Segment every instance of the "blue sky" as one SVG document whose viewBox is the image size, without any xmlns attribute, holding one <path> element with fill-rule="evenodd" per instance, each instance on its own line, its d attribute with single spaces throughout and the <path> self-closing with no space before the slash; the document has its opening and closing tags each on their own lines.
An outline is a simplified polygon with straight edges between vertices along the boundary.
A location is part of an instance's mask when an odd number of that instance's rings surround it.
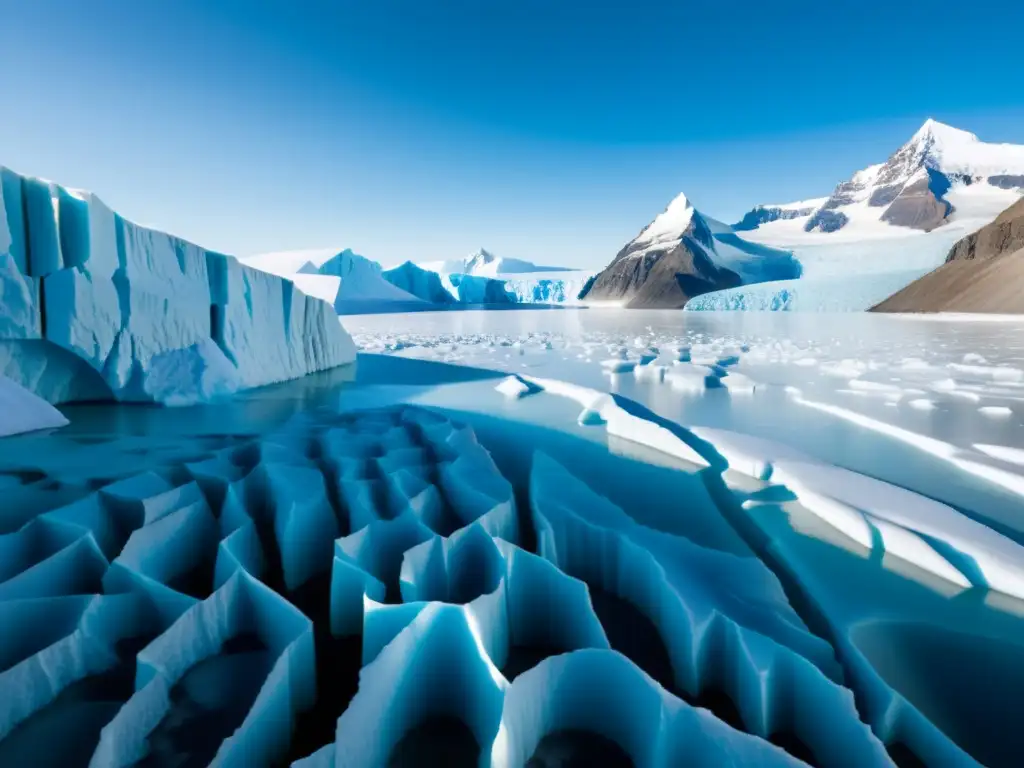
<svg viewBox="0 0 1024 768">
<path fill-rule="evenodd" d="M 174 0 L 0 0 L 0 162 L 18 171 L 93 190 L 126 216 L 223 251 L 243 255 L 273 250 L 348 246 L 386 264 L 457 257 L 482 246 L 502 255 L 567 266 L 602 266 L 681 190 L 712 216 L 732 222 L 754 204 L 823 195 L 855 169 L 883 160 L 930 115 L 990 140 L 1024 142 L 1024 68 L 1002 31 L 1024 28 L 1024 3 L 976 1 L 744 2 L 506 0 Z"/>
</svg>

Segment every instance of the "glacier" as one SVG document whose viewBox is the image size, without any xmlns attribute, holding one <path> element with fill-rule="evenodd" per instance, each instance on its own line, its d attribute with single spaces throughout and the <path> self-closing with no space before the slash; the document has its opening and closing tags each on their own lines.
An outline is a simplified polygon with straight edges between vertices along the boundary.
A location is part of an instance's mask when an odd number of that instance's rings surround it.
<svg viewBox="0 0 1024 768">
<path fill-rule="evenodd" d="M 372 381 L 358 382 L 263 429 L 247 424 L 241 434 L 202 435 L 177 453 L 131 436 L 100 444 L 97 432 L 79 428 L 10 439 L 55 447 L 52 458 L 0 473 L 6 503 L 0 515 L 0 695 L 0 733 L 0 764 L 120 766 L 166 764 L 323 767 L 421 765 L 435 755 L 445 765 L 518 766 L 584 752 L 589 741 L 635 765 L 722 764 L 857 766 L 1014 764 L 1013 706 L 1003 716 L 952 663 L 986 648 L 985 671 L 1015 683 L 1018 616 L 983 604 L 1021 598 L 1020 545 L 947 505 L 813 459 L 777 442 L 710 427 L 683 427 L 623 395 L 646 388 L 731 403 L 773 396 L 749 365 L 766 354 L 817 355 L 842 384 L 873 398 L 889 393 L 853 361 L 835 365 L 821 352 L 732 339 L 719 342 L 637 333 L 590 342 L 591 387 L 532 369 L 536 356 L 559 357 L 576 351 L 551 335 L 532 339 L 529 354 L 517 355 L 510 339 L 486 349 L 507 352 L 511 371 L 457 375 L 457 369 L 395 358 Z M 995 387 L 1019 379 L 1014 370 L 962 353 L 946 375 L 983 377 Z M 149 466 L 107 478 L 118 450 L 150 456 Z M 50 442 L 80 439 L 93 457 L 87 471 Z M 796 408 L 815 408 L 814 400 L 779 390 Z M 632 366 L 607 374 L 601 360 Z M 993 736 L 971 735 L 990 720 Z M 386 359 L 367 354 L 367 372 Z M 988 445 L 985 455 L 1017 457 Z M 949 688 L 930 696 L 926 682 Z"/>
<path fill-rule="evenodd" d="M 692 298 L 684 307 L 684 311 L 787 311 L 854 312 L 864 311 L 877 304 L 931 270 L 916 269 L 874 274 L 851 274 L 845 277 L 803 278 L 765 282 L 712 292 Z"/>
<path fill-rule="evenodd" d="M 144 401 L 175 405 L 204 401 L 246 389 L 283 381 L 354 361 L 355 348 L 329 306 L 298 291 L 291 282 L 242 265 L 232 257 L 210 251 L 176 237 L 136 225 L 112 211 L 97 196 L 1 169 L 0 284 L 4 301 L 0 313 L 0 372 L 51 403 L 85 400 Z"/>
</svg>

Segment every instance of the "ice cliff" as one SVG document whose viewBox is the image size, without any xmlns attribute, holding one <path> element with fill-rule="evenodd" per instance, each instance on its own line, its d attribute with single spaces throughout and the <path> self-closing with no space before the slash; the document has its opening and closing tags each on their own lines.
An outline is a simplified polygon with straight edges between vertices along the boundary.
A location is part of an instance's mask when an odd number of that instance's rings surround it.
<svg viewBox="0 0 1024 768">
<path fill-rule="evenodd" d="M 242 265 L 232 257 L 209 251 L 170 235 L 136 225 L 112 211 L 94 195 L 0 169 L 0 296 L 0 372 L 49 402 L 104 399 L 181 404 L 207 400 L 241 390 L 286 380 L 354 361 L 355 347 L 329 306 L 298 291 L 290 281 Z"/>
</svg>

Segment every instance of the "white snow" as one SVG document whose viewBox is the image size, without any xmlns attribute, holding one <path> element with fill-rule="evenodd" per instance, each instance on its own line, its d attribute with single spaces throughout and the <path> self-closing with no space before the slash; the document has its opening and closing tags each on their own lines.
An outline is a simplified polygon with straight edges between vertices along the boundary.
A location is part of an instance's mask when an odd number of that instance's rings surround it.
<svg viewBox="0 0 1024 768">
<path fill-rule="evenodd" d="M 37 430 L 56 428 L 66 426 L 69 422 L 56 408 L 5 376 L 0 376 L 0 437 L 4 437 Z"/>
<path fill-rule="evenodd" d="M 500 257 L 485 249 L 481 248 L 464 258 L 451 260 L 418 263 L 421 268 L 441 274 L 463 274 L 480 277 L 520 279 L 520 276 L 549 273 L 571 273 L 575 271 L 557 267 L 540 266 L 531 262 L 514 258 Z"/>
<path fill-rule="evenodd" d="M 691 223 L 695 210 L 685 195 L 681 193 L 669 203 L 668 207 L 647 226 L 633 242 L 639 245 L 657 246 L 679 240 Z"/>
<path fill-rule="evenodd" d="M 957 129 L 929 118 L 912 138 L 913 143 L 928 142 L 941 170 L 948 173 L 961 173 L 974 176 L 1013 175 L 1024 174 L 1024 146 L 1011 144 L 983 143 L 975 134 Z"/>
<path fill-rule="evenodd" d="M 978 408 L 979 413 L 990 418 L 1007 418 L 1013 415 L 1013 411 L 1009 407 L 1001 406 L 983 406 Z"/>
<path fill-rule="evenodd" d="M 259 270 L 291 279 L 301 269 L 308 264 L 318 267 L 341 251 L 337 248 L 322 248 L 301 250 L 273 252 L 253 255 L 239 258 L 240 262 Z"/>
<path fill-rule="evenodd" d="M 1009 446 L 1005 446 L 986 444 L 974 444 L 974 448 L 987 455 L 1005 462 L 1014 464 L 1024 467 L 1024 449 L 1017 448 Z"/>
</svg>

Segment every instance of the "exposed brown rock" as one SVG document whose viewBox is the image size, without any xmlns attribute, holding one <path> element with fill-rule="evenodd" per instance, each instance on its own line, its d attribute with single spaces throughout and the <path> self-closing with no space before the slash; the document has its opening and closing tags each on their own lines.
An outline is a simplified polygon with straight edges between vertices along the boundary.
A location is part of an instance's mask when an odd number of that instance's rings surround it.
<svg viewBox="0 0 1024 768">
<path fill-rule="evenodd" d="M 959 241 L 952 249 L 944 264 L 874 307 L 872 311 L 887 312 L 927 312 L 1024 313 L 1024 198 L 1006 210 L 992 223 Z"/>
<path fill-rule="evenodd" d="M 950 203 L 938 198 L 931 188 L 929 177 L 924 177 L 905 187 L 891 202 L 880 219 L 896 226 L 902 226 L 929 231 L 945 223 L 951 209 Z"/>
</svg>

